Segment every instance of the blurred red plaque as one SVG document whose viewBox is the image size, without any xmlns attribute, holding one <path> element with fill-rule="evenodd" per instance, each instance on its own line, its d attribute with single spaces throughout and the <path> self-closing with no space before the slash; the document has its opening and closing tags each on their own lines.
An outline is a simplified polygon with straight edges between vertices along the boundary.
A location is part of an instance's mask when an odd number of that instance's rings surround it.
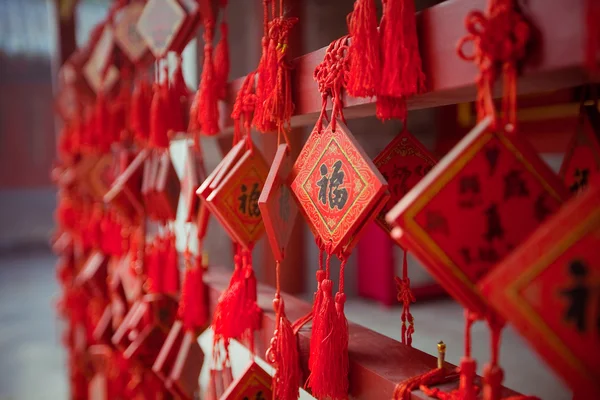
<svg viewBox="0 0 600 400">
<path fill-rule="evenodd" d="M 388 223 L 398 226 L 391 233 L 405 247 L 415 255 L 447 290 L 468 309 L 484 314 L 487 310 L 487 305 L 476 286 L 500 261 L 531 234 L 543 221 L 557 210 L 568 196 L 568 192 L 561 181 L 539 157 L 529 144 L 516 136 L 488 130 L 490 119 L 485 119 L 458 143 L 386 216 Z"/>
<path fill-rule="evenodd" d="M 572 388 L 577 398 L 586 399 L 596 398 L 600 392 L 600 254 L 600 179 L 591 182 L 587 190 L 572 199 L 558 212 L 544 224 L 485 278 L 480 284 L 481 290 L 493 307 L 517 329 L 539 353 Z"/>
</svg>

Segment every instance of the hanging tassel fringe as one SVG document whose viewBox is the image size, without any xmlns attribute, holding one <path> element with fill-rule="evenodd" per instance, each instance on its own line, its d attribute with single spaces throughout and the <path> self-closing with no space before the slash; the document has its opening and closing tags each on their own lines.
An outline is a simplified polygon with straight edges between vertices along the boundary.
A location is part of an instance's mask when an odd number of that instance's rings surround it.
<svg viewBox="0 0 600 400">
<path fill-rule="evenodd" d="M 377 25 L 377 20 L 375 4 L 375 0 L 356 0 L 354 4 L 354 10 L 350 16 L 348 26 L 351 39 L 349 46 L 349 74 L 346 88 L 349 94 L 355 97 L 371 97 L 375 95 L 379 86 L 381 77 L 381 64 Z"/>
</svg>

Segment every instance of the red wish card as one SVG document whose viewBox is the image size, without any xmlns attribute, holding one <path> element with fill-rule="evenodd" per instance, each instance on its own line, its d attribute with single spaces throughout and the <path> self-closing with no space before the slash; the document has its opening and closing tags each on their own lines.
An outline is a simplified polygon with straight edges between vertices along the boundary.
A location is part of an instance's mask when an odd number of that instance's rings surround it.
<svg viewBox="0 0 600 400">
<path fill-rule="evenodd" d="M 141 188 L 142 182 L 142 169 L 144 162 L 148 155 L 148 150 L 141 150 L 118 176 L 114 180 L 110 189 L 106 193 L 103 198 L 105 203 L 114 204 L 118 207 L 124 207 L 125 202 L 129 202 L 131 208 L 141 215 L 143 212 Z"/>
<path fill-rule="evenodd" d="M 293 166 L 289 149 L 288 144 L 281 144 L 278 148 L 262 191 L 258 201 L 258 205 L 264 222 L 265 229 L 276 261 L 282 261 L 284 257 L 284 250 L 290 238 L 298 210 L 290 190 L 288 179 Z"/>
<path fill-rule="evenodd" d="M 118 10 L 115 14 L 113 21 L 114 40 L 119 47 L 131 62 L 138 65 L 147 59 L 152 59 L 146 56 L 150 54 L 146 43 L 138 31 L 137 27 L 138 21 L 144 9 L 144 1 L 133 1 Z"/>
<path fill-rule="evenodd" d="M 586 186 L 590 179 L 600 175 L 600 114 L 599 116 L 597 105 L 583 106 L 576 132 L 571 141 L 565 155 L 560 171 L 560 175 L 564 180 L 571 193 L 577 193 Z"/>
<path fill-rule="evenodd" d="M 199 200 L 196 195 L 196 191 L 201 183 L 206 179 L 206 173 L 203 158 L 199 152 L 195 151 L 193 143 L 188 143 L 186 147 L 186 156 L 183 176 L 181 182 L 181 195 L 183 198 L 183 204 L 186 208 L 184 213 L 186 222 L 193 222 L 197 216 L 199 211 Z"/>
<path fill-rule="evenodd" d="M 258 205 L 258 200 L 268 174 L 268 166 L 257 148 L 246 151 L 236 164 L 218 186 L 207 198 L 207 202 L 212 213 L 218 217 L 220 221 L 226 228 L 233 240 L 249 250 L 264 232 L 264 226 Z"/>
<path fill-rule="evenodd" d="M 600 180 L 592 181 L 585 191 L 568 202 L 485 278 L 480 284 L 481 291 L 491 305 L 519 331 L 539 353 L 572 388 L 577 398 L 586 399 L 596 398 L 600 392 L 600 280 L 600 189 Z"/>
<path fill-rule="evenodd" d="M 187 331 L 183 335 L 171 372 L 166 382 L 167 388 L 183 399 L 193 399 L 195 393 L 198 388 L 198 381 L 204 359 L 204 354 L 198 343 L 196 336 L 193 332 Z"/>
<path fill-rule="evenodd" d="M 196 192 L 196 193 L 200 198 L 205 207 L 199 210 L 205 213 L 202 216 L 207 223 L 207 216 L 206 211 L 212 212 L 211 205 L 206 201 L 208 197 L 218 185 L 218 184 L 230 169 L 235 165 L 233 160 L 237 161 L 243 152 L 245 144 L 244 141 L 240 141 L 232 147 L 232 148 L 225 156 L 217 166 L 202 183 Z M 222 226 L 226 229 L 229 235 L 233 237 L 233 233 L 229 231 L 229 227 L 222 221 L 219 215 L 217 217 Z M 199 213 L 199 219 L 201 216 Z"/>
<path fill-rule="evenodd" d="M 240 376 L 234 380 L 234 381 L 220 398 L 220 400 L 267 400 L 273 398 L 272 387 L 272 377 L 255 362 L 252 362 Z"/>
<path fill-rule="evenodd" d="M 383 205 L 382 198 L 387 198 L 387 185 L 382 175 L 368 157 L 343 123 L 337 122 L 337 128 L 334 132 L 330 125 L 322 132 L 313 131 L 294 166 L 294 177 L 291 186 L 302 212 L 309 223 L 313 232 L 323 243 L 332 245 L 331 253 L 349 252 L 367 221 L 373 218 Z"/>
<path fill-rule="evenodd" d="M 437 162 L 436 158 L 405 128 L 401 133 L 394 138 L 388 145 L 373 161 L 373 162 L 387 182 L 390 197 L 375 220 L 388 234 L 392 228 L 385 220 L 385 216 L 393 206 L 425 176 Z"/>
<path fill-rule="evenodd" d="M 101 156 L 90 170 L 89 173 L 89 183 L 94 199 L 102 201 L 104 197 L 111 187 L 116 177 L 116 176 L 118 166 L 115 161 L 115 157 L 110 153 Z M 126 201 L 125 204 L 120 204 L 113 202 L 113 203 L 117 209 L 128 205 Z"/>
<path fill-rule="evenodd" d="M 392 232 L 392 236 L 413 253 L 445 288 L 468 309 L 485 314 L 488 306 L 475 285 L 487 274 L 508 254 L 534 231 L 549 216 L 559 209 L 562 203 L 568 196 L 568 192 L 561 181 L 540 158 L 527 142 L 516 136 L 488 130 L 491 119 L 487 117 L 459 142 L 387 215 L 386 220 L 397 227 Z"/>
<path fill-rule="evenodd" d="M 187 17 L 186 11 L 177 0 L 148 0 L 139 18 L 137 26 L 139 32 L 156 58 L 161 58 L 165 56 L 168 51 L 173 50 L 181 32 Z"/>
<path fill-rule="evenodd" d="M 153 201 L 156 203 L 160 220 L 176 220 L 180 192 L 181 192 L 179 179 L 171 161 L 170 153 L 167 151 L 157 154 L 158 164 L 154 189 L 155 197 Z"/>
<path fill-rule="evenodd" d="M 92 89 L 96 93 L 111 91 L 119 79 L 119 70 L 112 62 L 112 56 L 114 49 L 114 37 L 112 29 L 109 25 L 105 25 L 98 41 L 93 49 L 89 58 L 83 67 L 83 75 Z"/>
</svg>

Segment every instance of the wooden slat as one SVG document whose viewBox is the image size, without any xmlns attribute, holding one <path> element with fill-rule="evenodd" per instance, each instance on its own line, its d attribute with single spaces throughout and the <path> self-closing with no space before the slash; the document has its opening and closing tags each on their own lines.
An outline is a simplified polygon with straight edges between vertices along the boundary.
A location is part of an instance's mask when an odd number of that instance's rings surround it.
<svg viewBox="0 0 600 400">
<path fill-rule="evenodd" d="M 518 83 L 519 94 L 538 93 L 576 86 L 585 82 L 586 75 L 583 69 L 585 30 L 585 0 L 528 0 L 525 4 L 525 13 L 533 25 L 535 43 L 523 69 L 523 74 Z M 462 60 L 456 55 L 456 43 L 466 32 L 463 21 L 471 10 L 484 10 L 488 0 L 449 0 L 417 13 L 417 27 L 424 70 L 426 75 L 429 93 L 411 98 L 408 103 L 409 109 L 419 109 L 473 101 L 476 93 L 474 80 L 478 72 L 473 64 Z M 296 59 L 292 78 L 294 91 L 295 114 L 292 119 L 292 127 L 310 125 L 315 122 L 321 107 L 321 97 L 313 78 L 313 70 L 322 61 L 326 46 Z M 345 96 L 345 118 L 358 118 L 375 115 L 375 100 Z M 232 105 L 243 78 L 230 82 L 228 101 L 221 104 L 221 124 L 224 133 L 231 132 L 232 122 L 229 117 Z"/>
<path fill-rule="evenodd" d="M 357 400 L 391 399 L 396 385 L 406 379 L 430 370 L 437 366 L 437 359 L 421 351 L 402 344 L 388 337 L 353 323 L 349 323 L 349 357 L 350 361 L 349 380 L 350 384 L 349 391 L 351 398 Z M 271 339 L 275 324 L 272 302 L 275 290 L 271 287 L 258 284 L 258 305 L 264 310 L 261 329 L 255 334 L 255 349 L 258 356 L 263 358 Z M 205 277 L 209 290 L 210 309 L 213 313 L 219 297 L 228 285 L 230 274 L 222 269 L 211 267 Z M 307 314 L 311 309 L 312 305 L 283 293 L 287 316 L 292 322 Z M 308 359 L 311 330 L 309 325 L 299 332 L 298 339 L 304 382 L 308 376 Z M 414 399 L 424 400 L 429 398 L 419 391 L 414 391 L 412 397 Z M 459 382 L 456 381 L 440 386 L 444 390 L 450 390 L 456 387 Z M 517 393 L 505 388 L 503 398 Z M 447 364 L 447 368 L 452 368 L 452 364 Z"/>
</svg>

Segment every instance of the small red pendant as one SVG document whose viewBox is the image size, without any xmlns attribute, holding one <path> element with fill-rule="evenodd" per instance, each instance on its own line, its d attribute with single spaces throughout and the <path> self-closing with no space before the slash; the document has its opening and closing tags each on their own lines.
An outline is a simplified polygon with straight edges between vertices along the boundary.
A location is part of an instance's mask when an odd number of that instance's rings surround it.
<svg viewBox="0 0 600 400">
<path fill-rule="evenodd" d="M 233 240 L 249 250 L 264 232 L 264 226 L 258 205 L 258 200 L 268 174 L 268 167 L 259 151 L 255 148 L 250 150 L 246 150 L 229 171 L 220 169 L 219 174 L 226 171 L 227 175 L 219 182 L 217 187 L 211 192 L 206 201 L 212 212 L 226 228 Z M 218 180 L 218 176 L 213 183 Z"/>
<path fill-rule="evenodd" d="M 381 173 L 387 182 L 390 195 L 389 199 L 375 220 L 385 231 L 389 233 L 393 227 L 385 221 L 385 216 L 390 209 L 396 204 L 425 176 L 437 162 L 436 158 L 409 132 L 405 129 L 390 142 L 386 148 L 372 161 Z"/>
<path fill-rule="evenodd" d="M 250 400 L 266 400 L 271 399 L 273 395 L 272 390 L 272 377 L 255 362 L 253 361 L 239 377 L 234 380 L 234 381 L 219 399 L 222 400 L 242 400 L 246 399 Z"/>
<path fill-rule="evenodd" d="M 362 228 L 375 216 L 388 200 L 387 185 L 383 177 L 356 141 L 346 126 L 338 120 L 335 132 L 330 125 L 321 133 L 313 131 L 294 166 L 294 179 L 290 185 L 299 205 L 315 236 L 319 237 L 324 244 L 331 246 L 330 254 L 349 253 L 357 241 Z"/>
<path fill-rule="evenodd" d="M 298 210 L 297 206 L 291 194 L 288 179 L 293 166 L 290 153 L 287 144 L 281 144 L 278 148 L 261 194 L 258 203 L 264 223 L 266 232 L 276 261 L 282 261 L 284 257 L 284 251 L 290 238 Z"/>
<path fill-rule="evenodd" d="M 600 181 L 593 179 L 585 191 L 568 202 L 480 283 L 481 290 L 493 307 L 517 329 L 549 364 L 566 380 L 578 398 L 596 398 L 600 392 L 600 297 L 598 290 L 600 281 Z"/>
<path fill-rule="evenodd" d="M 595 177 L 600 175 L 600 115 L 596 105 L 582 107 L 582 110 L 577 130 L 571 141 L 567 150 L 560 170 L 560 174 L 571 193 L 577 193 L 586 187 L 588 182 Z"/>
<path fill-rule="evenodd" d="M 483 278 L 508 254 L 534 231 L 548 217 L 560 208 L 563 201 L 568 198 L 568 192 L 560 180 L 539 157 L 529 144 L 515 136 L 488 130 L 490 118 L 482 121 L 437 164 L 385 217 L 388 222 L 400 228 L 392 230 L 392 235 L 417 257 L 449 292 L 467 308 L 475 312 L 486 313 L 487 305 L 476 286 L 477 282 Z"/>
</svg>

